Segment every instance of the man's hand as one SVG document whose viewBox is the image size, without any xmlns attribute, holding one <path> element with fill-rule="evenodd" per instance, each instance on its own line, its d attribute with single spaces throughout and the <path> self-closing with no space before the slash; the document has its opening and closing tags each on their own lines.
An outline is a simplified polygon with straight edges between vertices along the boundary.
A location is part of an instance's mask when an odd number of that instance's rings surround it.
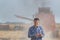
<svg viewBox="0 0 60 40">
<path fill-rule="evenodd" d="M 42 37 L 42 34 L 36 34 L 36 37 Z"/>
</svg>

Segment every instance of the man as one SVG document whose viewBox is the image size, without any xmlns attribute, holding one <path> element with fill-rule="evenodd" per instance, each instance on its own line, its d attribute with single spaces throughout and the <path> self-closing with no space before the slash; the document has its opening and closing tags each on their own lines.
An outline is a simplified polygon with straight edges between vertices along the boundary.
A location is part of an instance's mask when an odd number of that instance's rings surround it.
<svg viewBox="0 0 60 40">
<path fill-rule="evenodd" d="M 31 38 L 31 40 L 42 40 L 42 39 L 44 35 L 44 34 L 43 30 L 41 26 L 39 26 L 39 22 L 40 22 L 39 18 L 34 18 L 34 25 L 33 26 L 29 28 L 28 35 L 29 38 Z"/>
</svg>

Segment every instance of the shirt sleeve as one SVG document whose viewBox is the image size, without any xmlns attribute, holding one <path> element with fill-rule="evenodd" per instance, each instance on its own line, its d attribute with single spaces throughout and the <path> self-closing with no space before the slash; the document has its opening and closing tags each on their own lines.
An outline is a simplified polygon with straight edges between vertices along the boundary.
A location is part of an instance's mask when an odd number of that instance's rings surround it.
<svg viewBox="0 0 60 40">
<path fill-rule="evenodd" d="M 35 36 L 36 35 L 32 33 L 32 28 L 29 28 L 28 35 L 29 38 L 34 38 Z"/>
<path fill-rule="evenodd" d="M 43 38 L 44 36 L 45 35 L 42 27 L 41 28 L 41 32 Z"/>
</svg>

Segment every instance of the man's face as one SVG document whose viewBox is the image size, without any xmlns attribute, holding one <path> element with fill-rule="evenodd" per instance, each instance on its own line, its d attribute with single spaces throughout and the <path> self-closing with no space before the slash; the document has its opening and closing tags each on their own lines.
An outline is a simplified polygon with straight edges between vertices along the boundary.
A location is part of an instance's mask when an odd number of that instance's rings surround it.
<svg viewBox="0 0 60 40">
<path fill-rule="evenodd" d="M 39 20 L 34 20 L 34 25 L 37 26 L 39 25 Z"/>
</svg>

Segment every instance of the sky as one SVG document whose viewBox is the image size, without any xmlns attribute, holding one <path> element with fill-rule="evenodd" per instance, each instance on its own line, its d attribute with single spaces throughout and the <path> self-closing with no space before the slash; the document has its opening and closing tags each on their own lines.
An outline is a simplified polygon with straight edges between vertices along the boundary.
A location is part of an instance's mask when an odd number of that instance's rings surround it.
<svg viewBox="0 0 60 40">
<path fill-rule="evenodd" d="M 39 0 L 0 0 L 0 23 L 11 22 L 30 22 L 30 21 L 23 19 L 18 18 L 14 15 L 18 15 L 30 18 L 33 18 L 33 14 L 36 14 L 38 12 L 38 8 L 40 5 L 41 1 Z M 51 11 L 52 9 L 54 16 L 55 14 L 55 19 L 56 23 L 60 23 L 60 7 L 59 3 L 60 5 L 60 0 L 48 0 L 51 2 L 47 2 L 47 5 L 51 7 Z"/>
</svg>

